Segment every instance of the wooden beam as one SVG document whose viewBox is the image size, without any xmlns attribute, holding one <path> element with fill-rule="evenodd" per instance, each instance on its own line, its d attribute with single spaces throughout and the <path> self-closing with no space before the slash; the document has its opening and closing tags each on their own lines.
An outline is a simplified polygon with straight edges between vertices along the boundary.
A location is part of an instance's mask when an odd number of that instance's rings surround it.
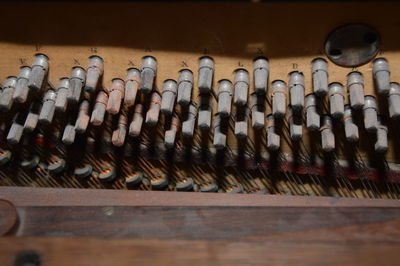
<svg viewBox="0 0 400 266">
<path fill-rule="evenodd" d="M 313 243 L 261 241 L 189 241 L 167 240 L 107 239 L 79 238 L 21 238 L 8 237 L 0 239 L 0 265 L 14 265 L 15 258 L 24 259 L 29 252 L 22 252 L 29 250 L 34 251 L 40 256 L 41 266 L 56 265 L 60 266 L 79 265 L 93 265 L 100 266 L 119 265 L 123 266 L 138 265 L 264 265 L 365 265 L 394 265 L 400 260 L 400 244 L 380 243 L 379 246 L 376 242 L 364 243 Z"/>
<path fill-rule="evenodd" d="M 203 193 L 185 192 L 156 191 L 112 190 L 95 189 L 45 188 L 13 187 L 0 187 L 0 198 L 8 200 L 17 206 L 240 206 L 244 207 L 247 206 L 306 207 L 400 207 L 400 200 L 394 200 L 364 199 L 350 198 L 321 197 L 303 196 L 262 195 L 254 194 Z"/>
</svg>

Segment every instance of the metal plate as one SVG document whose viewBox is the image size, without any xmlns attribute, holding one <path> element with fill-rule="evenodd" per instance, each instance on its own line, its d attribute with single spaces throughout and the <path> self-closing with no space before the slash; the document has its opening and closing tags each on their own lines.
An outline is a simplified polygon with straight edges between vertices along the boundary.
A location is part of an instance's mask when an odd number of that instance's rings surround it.
<svg viewBox="0 0 400 266">
<path fill-rule="evenodd" d="M 369 26 L 360 24 L 351 24 L 343 26 L 337 28 L 330 33 L 325 44 L 325 53 L 332 62 L 338 65 L 346 67 L 354 67 L 362 65 L 368 62 L 374 58 L 378 52 L 380 43 L 380 38 L 378 32 Z"/>
</svg>

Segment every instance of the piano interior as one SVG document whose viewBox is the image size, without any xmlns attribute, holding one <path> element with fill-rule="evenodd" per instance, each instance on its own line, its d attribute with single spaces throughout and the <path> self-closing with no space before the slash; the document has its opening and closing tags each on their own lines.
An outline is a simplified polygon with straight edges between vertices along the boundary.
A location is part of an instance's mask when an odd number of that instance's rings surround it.
<svg viewBox="0 0 400 266">
<path fill-rule="evenodd" d="M 0 186 L 5 196 L 28 194 L 53 189 L 65 196 L 69 188 L 81 194 L 112 189 L 125 193 L 143 193 L 138 191 L 156 191 L 138 195 L 168 201 L 169 197 L 182 197 L 182 204 L 187 199 L 201 197 L 213 204 L 214 194 L 243 194 L 236 197 L 268 201 L 272 197 L 300 196 L 298 200 L 318 200 L 317 197 L 382 199 L 396 206 L 397 220 L 400 194 L 400 48 L 398 3 L 355 2 L 232 2 L 158 2 L 126 1 L 113 3 L 105 1 L 59 2 L 3 3 L 0 46 Z"/>
</svg>

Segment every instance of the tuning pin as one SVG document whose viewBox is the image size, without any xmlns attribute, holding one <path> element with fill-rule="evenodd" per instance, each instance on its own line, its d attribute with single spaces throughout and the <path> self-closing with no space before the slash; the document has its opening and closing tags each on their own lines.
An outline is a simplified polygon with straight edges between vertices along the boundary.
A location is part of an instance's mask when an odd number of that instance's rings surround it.
<svg viewBox="0 0 400 266">
<path fill-rule="evenodd" d="M 96 139 L 92 138 L 94 137 L 87 136 L 86 139 L 86 144 L 84 148 L 84 149 L 87 153 L 94 154 L 96 151 L 97 146 L 96 143 Z M 108 146 L 107 148 L 104 149 L 109 149 L 109 142 L 105 143 L 104 142 L 102 143 L 100 139 L 99 143 L 104 144 Z M 107 132 L 104 136 L 104 138 L 107 138 L 107 142 L 110 138 L 108 133 Z"/>
<path fill-rule="evenodd" d="M 86 82 L 84 88 L 84 90 L 90 93 L 94 93 L 96 90 L 100 77 L 103 73 L 104 69 L 104 62 L 102 58 L 98 56 L 90 56 L 89 59 L 86 77 Z"/>
<path fill-rule="evenodd" d="M 277 150 L 280 148 L 280 137 L 276 132 L 275 118 L 273 114 L 269 114 L 267 117 L 267 148 L 272 151 Z"/>
<path fill-rule="evenodd" d="M 265 124 L 265 109 L 263 101 L 266 99 L 263 95 L 257 95 L 256 93 L 252 93 L 251 96 L 250 100 L 250 104 L 252 123 L 252 127 L 257 130 L 260 130 L 264 128 Z"/>
<path fill-rule="evenodd" d="M 232 83 L 228 80 L 219 80 L 218 105 L 218 112 L 221 117 L 226 117 L 230 116 L 231 111 L 232 91 Z"/>
<path fill-rule="evenodd" d="M 384 95 L 388 93 L 390 88 L 390 73 L 388 61 L 384 58 L 378 58 L 373 61 L 373 73 L 376 87 L 379 94 Z"/>
<path fill-rule="evenodd" d="M 365 128 L 368 132 L 372 133 L 376 132 L 378 124 L 377 119 L 377 106 L 376 102 L 375 97 L 370 95 L 366 95 L 364 99 L 364 105 L 363 109 L 364 117 L 364 124 Z"/>
<path fill-rule="evenodd" d="M 214 117 L 213 125 L 214 131 L 213 144 L 216 149 L 223 149 L 226 147 L 227 135 L 227 130 L 228 124 L 227 126 L 227 121 L 223 119 L 222 118 L 218 112 Z"/>
<path fill-rule="evenodd" d="M 99 126 L 103 123 L 108 99 L 108 95 L 104 91 L 100 91 L 97 95 L 96 100 L 92 113 L 90 121 L 94 126 Z"/>
<path fill-rule="evenodd" d="M 49 63 L 48 61 L 49 59 L 46 55 L 42 54 L 37 54 L 33 62 L 29 78 L 29 88 L 36 91 L 40 90 L 42 88 L 44 80 L 49 68 Z"/>
<path fill-rule="evenodd" d="M 321 134 L 322 150 L 326 152 L 330 152 L 334 150 L 335 148 L 335 141 L 334 134 L 332 130 L 333 125 L 330 116 L 326 115 L 322 115 L 321 118 L 321 129 L 320 127 Z"/>
<path fill-rule="evenodd" d="M 123 112 L 121 112 L 119 116 L 118 124 L 117 129 L 113 131 L 112 138 L 112 142 L 114 146 L 120 147 L 124 144 L 126 136 L 128 119 L 127 118 L 126 114 Z"/>
<path fill-rule="evenodd" d="M 302 115 L 301 115 L 294 113 L 291 106 L 289 106 L 288 111 L 288 116 L 290 135 L 292 140 L 297 141 L 301 139 L 303 134 L 302 131 Z"/>
<path fill-rule="evenodd" d="M 171 79 L 168 79 L 164 81 L 163 86 L 162 96 L 161 107 L 161 112 L 165 115 L 171 115 L 173 111 L 177 92 L 177 85 L 176 81 Z"/>
<path fill-rule="evenodd" d="M 179 128 L 180 120 L 178 116 L 174 115 L 172 118 L 170 127 L 169 129 L 165 131 L 164 142 L 166 148 L 169 149 L 173 147 L 175 143 L 176 135 L 177 132 Z"/>
<path fill-rule="evenodd" d="M 133 118 L 129 128 L 129 135 L 134 136 L 132 137 L 137 137 L 140 135 L 143 122 L 143 110 L 144 108 L 142 104 L 138 103 L 135 106 L 134 111 Z"/>
<path fill-rule="evenodd" d="M 199 95 L 200 101 L 200 106 L 198 112 L 198 127 L 203 130 L 209 130 L 211 127 L 211 118 L 213 109 L 212 108 L 211 98 L 209 94 L 201 94 Z"/>
<path fill-rule="evenodd" d="M 212 86 L 213 77 L 214 71 L 214 61 L 211 57 L 205 56 L 204 56 L 200 58 L 199 65 L 198 88 L 199 86 L 200 93 L 207 93 L 211 90 Z"/>
<path fill-rule="evenodd" d="M 388 149 L 388 139 L 387 137 L 388 129 L 383 123 L 383 118 L 382 116 L 378 116 L 378 124 L 376 134 L 376 136 L 375 151 L 379 153 L 386 153 Z"/>
<path fill-rule="evenodd" d="M 344 106 L 344 119 L 345 133 L 347 141 L 352 142 L 356 142 L 360 139 L 359 138 L 358 126 L 354 123 L 352 115 L 352 110 L 351 106 L 347 104 L 347 105 Z"/>
<path fill-rule="evenodd" d="M 249 74 L 247 70 L 243 69 L 237 69 L 236 71 L 235 69 L 234 86 L 234 98 L 233 103 L 237 106 L 243 106 L 247 103 L 247 99 L 250 81 Z"/>
<path fill-rule="evenodd" d="M 78 116 L 76 120 L 75 127 L 75 131 L 78 133 L 83 133 L 86 131 L 89 121 L 90 117 L 89 116 L 89 111 L 90 105 L 88 101 L 87 100 L 83 100 L 85 101 L 82 101 L 79 107 L 79 111 Z"/>
<path fill-rule="evenodd" d="M 328 65 L 326 60 L 321 58 L 317 58 L 312 61 L 312 70 L 313 88 L 315 95 L 320 97 L 326 95 L 328 92 Z"/>
<path fill-rule="evenodd" d="M 334 83 L 329 84 L 329 93 L 330 109 L 330 113 L 332 117 L 338 119 L 343 117 L 344 111 L 344 93 L 342 84 L 341 84 L 337 82 L 332 82 Z"/>
<path fill-rule="evenodd" d="M 194 133 L 194 129 L 197 115 L 197 107 L 195 103 L 191 103 L 188 108 L 186 116 L 186 119 L 183 121 L 182 126 L 182 135 L 188 138 L 192 138 Z"/>
<path fill-rule="evenodd" d="M 64 112 L 66 111 L 68 102 L 67 99 L 69 92 L 69 78 L 64 78 L 66 77 L 62 78 L 59 81 L 58 87 L 56 91 L 57 95 L 55 103 L 55 109 L 60 112 Z"/>
<path fill-rule="evenodd" d="M 306 95 L 305 105 L 306 109 L 306 126 L 308 130 L 313 131 L 319 130 L 320 126 L 320 117 L 317 110 L 317 99 L 313 93 Z"/>
<path fill-rule="evenodd" d="M 155 58 L 151 56 L 146 56 L 142 59 L 141 72 L 141 82 L 142 82 L 140 91 L 145 94 L 149 94 L 152 91 L 155 78 L 157 70 L 157 62 Z"/>
<path fill-rule="evenodd" d="M 2 93 L 0 97 L 0 110 L 4 112 L 6 112 L 10 110 L 13 102 L 13 96 L 16 84 L 17 84 L 17 78 L 13 76 L 9 76 L 3 84 L 3 88 Z"/>
<path fill-rule="evenodd" d="M 255 93 L 260 95 L 262 94 L 266 94 L 269 75 L 269 63 L 267 59 L 263 57 L 258 57 L 260 58 L 256 58 L 253 62 L 253 67 L 254 83 Z"/>
<path fill-rule="evenodd" d="M 287 90 L 285 82 L 284 82 L 280 80 L 276 80 L 272 82 L 272 114 L 273 114 L 275 118 L 281 118 L 285 115 L 286 111 L 286 100 Z"/>
<path fill-rule="evenodd" d="M 289 74 L 289 82 L 290 96 L 292 109 L 294 113 L 301 113 L 303 109 L 304 105 L 304 93 L 305 89 L 304 84 L 304 75 L 298 71 L 294 71 Z"/>
<path fill-rule="evenodd" d="M 234 133 L 237 138 L 246 138 L 248 135 L 248 125 L 249 109 L 245 107 L 242 107 L 241 110 L 236 109 L 236 117 L 235 122 Z"/>
<path fill-rule="evenodd" d="M 125 85 L 123 80 L 118 78 L 114 78 L 116 79 L 113 79 L 108 91 L 109 92 L 109 96 L 106 109 L 110 114 L 114 115 L 120 112 L 121 102 L 124 97 L 125 91 Z"/>
<path fill-rule="evenodd" d="M 34 131 L 37 125 L 39 119 L 39 115 L 41 107 L 41 103 L 36 101 L 33 101 L 30 107 L 29 112 L 25 120 L 24 126 L 24 130 L 27 132 L 31 132 Z"/>
<path fill-rule="evenodd" d="M 364 80 L 362 74 L 359 72 L 354 71 L 354 72 L 349 73 L 347 77 L 347 86 L 349 91 L 350 97 L 350 103 L 352 108 L 355 109 L 360 109 L 363 107 L 364 103 Z"/>
<path fill-rule="evenodd" d="M 124 104 L 129 107 L 134 105 L 136 98 L 139 87 L 140 89 L 141 79 L 140 72 L 138 69 L 134 68 L 129 68 L 126 77 L 125 87 L 125 91 Z"/>
<path fill-rule="evenodd" d="M 390 85 L 389 96 L 388 94 L 389 110 L 390 118 L 395 119 L 400 119 L 400 84 L 395 82 L 391 82 Z"/>
<path fill-rule="evenodd" d="M 14 119 L 7 136 L 7 141 L 11 144 L 17 144 L 19 143 L 23 133 L 24 127 L 25 115 L 22 113 L 20 112 L 15 115 Z"/>
<path fill-rule="evenodd" d="M 76 133 L 75 132 L 75 126 L 70 124 L 68 124 L 65 128 L 63 133 L 62 140 L 63 143 L 69 145 L 73 143 L 74 142 Z"/>
<path fill-rule="evenodd" d="M 57 95 L 56 94 L 53 90 L 48 90 L 45 95 L 43 99 L 43 103 L 42 108 L 39 115 L 39 122 L 43 124 L 50 124 L 52 121 L 54 115 L 55 109 L 55 103 Z"/>
<path fill-rule="evenodd" d="M 69 81 L 69 86 L 68 101 L 74 103 L 78 103 L 80 99 L 82 89 L 85 83 L 86 74 L 84 69 L 82 67 L 76 66 L 77 67 L 73 67 L 71 73 Z"/>
<path fill-rule="evenodd" d="M 150 106 L 146 114 L 146 118 L 145 123 L 149 126 L 155 126 L 157 123 L 159 118 L 159 114 L 161 105 L 161 97 L 157 92 L 153 92 L 151 96 L 151 101 Z"/>
<path fill-rule="evenodd" d="M 25 103 L 28 97 L 29 89 L 28 85 L 30 73 L 31 73 L 31 68 L 27 66 L 22 66 L 19 73 L 16 84 L 13 96 L 14 101 L 21 103 Z"/>
<path fill-rule="evenodd" d="M 178 86 L 178 93 L 177 100 L 178 104 L 185 106 L 189 105 L 190 101 L 191 101 L 191 97 L 193 86 L 194 81 L 193 78 L 193 72 L 188 69 L 184 69 L 179 72 Z"/>
</svg>

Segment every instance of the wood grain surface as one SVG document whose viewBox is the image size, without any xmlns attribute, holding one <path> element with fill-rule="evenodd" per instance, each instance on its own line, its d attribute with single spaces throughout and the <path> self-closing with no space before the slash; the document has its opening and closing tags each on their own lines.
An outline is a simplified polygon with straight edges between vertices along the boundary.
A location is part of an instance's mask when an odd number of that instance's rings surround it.
<svg viewBox="0 0 400 266">
<path fill-rule="evenodd" d="M 400 214 L 399 201 L 331 198 L 323 197 L 302 197 L 254 195 L 241 195 L 197 193 L 64 189 L 21 188 L 1 187 L 0 195 L 16 205 L 19 221 L 15 229 L 5 237 L 0 238 L 0 265 L 11 265 L 15 259 L 36 252 L 40 258 L 42 265 L 71 265 L 71 261 L 76 265 L 129 265 L 133 264 L 154 265 L 186 265 L 190 263 L 213 265 L 247 265 L 251 264 L 298 265 L 395 265 L 400 257 L 397 251 L 400 246 Z"/>
<path fill-rule="evenodd" d="M 304 242 L 327 241 L 353 241 L 360 240 L 398 242 L 400 238 L 400 208 L 382 208 L 366 207 L 362 208 L 300 207 L 121 207 L 104 206 L 94 207 L 16 207 L 19 214 L 19 226 L 9 235 L 36 237 L 93 237 L 155 239 L 210 240 L 277 240 L 284 239 L 289 240 L 293 237 Z"/>
<path fill-rule="evenodd" d="M 222 206 L 285 207 L 391 207 L 400 208 L 400 200 L 390 200 L 355 198 L 329 197 L 299 196 L 270 195 L 248 194 L 208 193 L 179 192 L 165 191 L 132 191 L 104 189 L 72 189 L 68 188 L 60 189 L 54 188 L 0 187 L 0 198 L 7 199 L 17 206 L 23 207 L 36 206 L 164 206 L 168 207 L 179 206 Z"/>
<path fill-rule="evenodd" d="M 127 266 L 134 265 L 264 265 L 389 265 L 398 265 L 400 244 L 375 241 L 374 242 L 314 243 L 289 242 L 283 241 L 197 241 L 175 240 L 151 240 L 119 239 L 115 240 L 86 238 L 21 238 L 7 237 L 0 239 L 0 264 L 5 266 L 12 265 L 16 255 L 21 251 L 30 250 L 36 251 L 39 255 L 43 266 L 92 265 L 104 266 L 117 265 Z"/>
</svg>

